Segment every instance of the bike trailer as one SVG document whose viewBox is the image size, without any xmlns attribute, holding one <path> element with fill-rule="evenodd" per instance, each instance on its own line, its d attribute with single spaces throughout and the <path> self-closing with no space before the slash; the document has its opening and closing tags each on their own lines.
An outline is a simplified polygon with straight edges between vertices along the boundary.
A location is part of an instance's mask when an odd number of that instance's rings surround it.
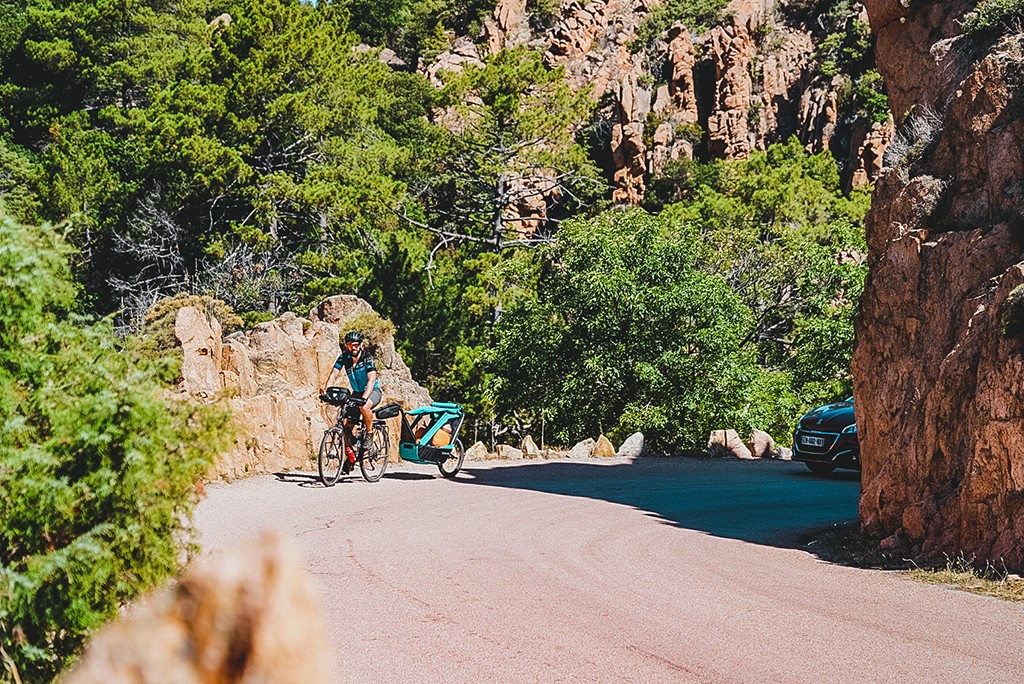
<svg viewBox="0 0 1024 684">
<path fill-rule="evenodd" d="M 464 413 L 461 405 L 452 403 L 435 402 L 429 405 L 411 410 L 403 413 L 399 449 L 400 458 L 408 462 L 437 464 L 445 461 L 451 456 L 464 419 Z"/>
</svg>

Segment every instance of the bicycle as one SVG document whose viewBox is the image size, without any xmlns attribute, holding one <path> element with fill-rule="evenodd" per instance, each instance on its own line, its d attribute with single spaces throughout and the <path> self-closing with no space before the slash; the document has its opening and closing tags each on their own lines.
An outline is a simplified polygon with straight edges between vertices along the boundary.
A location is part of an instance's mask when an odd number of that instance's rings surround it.
<svg viewBox="0 0 1024 684">
<path fill-rule="evenodd" d="M 385 419 L 399 415 L 400 407 L 393 403 L 375 408 L 370 441 L 361 440 L 357 454 L 354 449 L 355 436 L 351 431 L 358 426 L 360 434 L 364 431 L 362 416 L 358 408 L 366 402 L 364 398 L 355 396 L 345 387 L 328 387 L 320 397 L 321 401 L 338 408 L 336 423 L 326 430 L 321 441 L 318 457 L 318 469 L 320 478 L 325 486 L 334 486 L 340 477 L 346 460 L 353 460 L 358 464 L 363 478 L 368 482 L 376 482 L 380 480 L 387 468 L 390 449 L 390 442 Z"/>
</svg>

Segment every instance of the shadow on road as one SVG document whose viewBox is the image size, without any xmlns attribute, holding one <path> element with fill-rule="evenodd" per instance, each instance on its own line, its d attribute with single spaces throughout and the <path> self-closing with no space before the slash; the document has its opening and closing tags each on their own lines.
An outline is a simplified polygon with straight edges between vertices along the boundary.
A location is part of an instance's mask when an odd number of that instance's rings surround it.
<svg viewBox="0 0 1024 684">
<path fill-rule="evenodd" d="M 436 479 L 439 477 L 433 473 L 407 472 L 403 472 L 387 472 L 383 475 L 383 479 L 405 480 L 409 481 L 414 480 L 427 480 Z"/>
<path fill-rule="evenodd" d="M 647 512 L 665 523 L 721 537 L 786 548 L 801 548 L 814 552 L 806 543 L 809 533 L 857 521 L 860 490 L 859 473 L 841 471 L 825 477 L 810 474 L 802 464 L 774 461 L 703 460 L 682 458 L 642 458 L 630 462 L 606 463 L 598 461 L 548 461 L 493 468 L 464 468 L 457 481 L 480 486 L 516 488 L 569 496 L 598 499 L 628 506 Z"/>
<path fill-rule="evenodd" d="M 296 484 L 301 487 L 324 488 L 318 474 L 298 471 L 284 471 L 272 473 L 274 477 L 281 482 Z M 424 480 L 435 479 L 439 476 L 428 473 L 394 472 L 386 472 L 382 477 L 383 479 L 404 480 Z M 356 480 L 362 482 L 363 478 L 357 469 L 352 472 L 342 476 L 337 485 Z"/>
<path fill-rule="evenodd" d="M 306 473 L 298 471 L 273 472 L 273 474 L 278 481 L 298 484 L 301 487 L 323 488 L 324 486 L 316 473 Z"/>
</svg>

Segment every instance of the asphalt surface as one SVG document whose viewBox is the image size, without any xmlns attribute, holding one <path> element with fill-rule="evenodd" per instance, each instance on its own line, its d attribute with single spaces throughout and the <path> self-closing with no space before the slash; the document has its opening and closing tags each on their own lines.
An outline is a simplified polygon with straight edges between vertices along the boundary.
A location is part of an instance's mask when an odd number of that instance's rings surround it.
<svg viewBox="0 0 1024 684">
<path fill-rule="evenodd" d="M 288 473 L 211 486 L 195 517 L 207 554 L 245 543 L 262 530 L 273 529 L 298 543 L 321 599 L 339 682 L 437 683 L 480 682 L 1024 682 L 1024 606 L 916 582 L 899 573 L 853 569 L 823 562 L 802 544 L 807 530 L 856 519 L 859 482 L 855 472 L 819 479 L 796 463 L 645 459 L 529 461 L 472 463 L 452 482 L 425 465 L 395 464 L 378 484 L 351 477 L 332 488 L 322 488 L 311 473 Z"/>
</svg>

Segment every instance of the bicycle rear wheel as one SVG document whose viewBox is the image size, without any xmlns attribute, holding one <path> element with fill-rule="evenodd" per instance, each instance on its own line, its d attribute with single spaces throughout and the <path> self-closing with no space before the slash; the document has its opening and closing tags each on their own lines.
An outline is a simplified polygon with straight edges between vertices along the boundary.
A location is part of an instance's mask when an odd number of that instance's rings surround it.
<svg viewBox="0 0 1024 684">
<path fill-rule="evenodd" d="M 451 479 L 455 477 L 462 467 L 465 456 L 465 450 L 460 440 L 456 439 L 450 456 L 442 462 L 438 463 L 439 470 L 444 477 Z"/>
<path fill-rule="evenodd" d="M 386 470 L 388 464 L 390 447 L 387 427 L 383 425 L 373 425 L 371 443 L 365 447 L 365 451 L 359 463 L 363 478 L 368 482 L 375 482 L 379 480 Z"/>
<path fill-rule="evenodd" d="M 343 430 L 337 427 L 332 427 L 325 430 L 320 447 L 318 459 L 318 467 L 320 478 L 325 486 L 332 486 L 338 481 L 344 461 L 344 450 L 345 440 Z"/>
</svg>

